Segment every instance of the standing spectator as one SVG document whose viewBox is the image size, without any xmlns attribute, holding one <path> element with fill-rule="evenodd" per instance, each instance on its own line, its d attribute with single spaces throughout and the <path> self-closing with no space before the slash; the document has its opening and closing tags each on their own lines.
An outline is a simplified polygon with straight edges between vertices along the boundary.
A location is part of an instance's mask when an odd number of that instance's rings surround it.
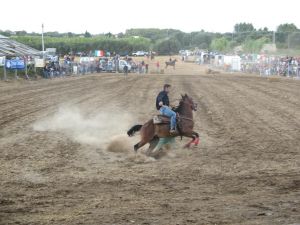
<svg viewBox="0 0 300 225">
<path fill-rule="evenodd" d="M 145 62 L 143 60 L 141 63 L 141 73 L 143 73 L 144 75 L 145 71 Z"/>
<path fill-rule="evenodd" d="M 127 76 L 128 74 L 128 66 L 126 64 L 123 68 L 124 75 Z"/>
<path fill-rule="evenodd" d="M 138 69 L 140 75 L 142 72 L 142 67 L 143 67 L 141 63 L 138 64 Z"/>
<path fill-rule="evenodd" d="M 156 64 L 157 73 L 159 74 L 160 70 L 160 64 L 158 60 Z"/>
<path fill-rule="evenodd" d="M 148 74 L 148 69 L 149 65 L 147 63 L 145 66 L 146 74 Z"/>
</svg>

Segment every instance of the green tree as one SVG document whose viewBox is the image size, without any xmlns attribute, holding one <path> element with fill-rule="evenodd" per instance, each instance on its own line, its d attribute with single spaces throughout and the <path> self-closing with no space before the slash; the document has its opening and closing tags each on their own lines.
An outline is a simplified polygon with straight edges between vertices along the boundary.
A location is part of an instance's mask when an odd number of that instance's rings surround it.
<svg viewBox="0 0 300 225">
<path fill-rule="evenodd" d="M 92 37 L 92 36 L 87 30 L 84 35 L 85 38 L 88 38 Z"/>
<path fill-rule="evenodd" d="M 181 47 L 181 45 L 179 41 L 173 38 L 172 39 L 168 39 L 162 40 L 156 43 L 155 47 L 154 45 L 154 50 L 159 53 L 157 54 L 164 55 L 170 55 L 178 53 Z"/>
<path fill-rule="evenodd" d="M 114 37 L 112 36 L 114 35 L 110 32 L 109 32 L 104 35 L 110 38 Z"/>
<path fill-rule="evenodd" d="M 1 31 L 0 29 L 0 34 L 7 37 L 10 37 L 12 32 L 8 30 L 4 31 Z"/>
<path fill-rule="evenodd" d="M 286 24 L 281 24 L 277 27 L 277 31 L 276 38 L 277 42 L 279 42 L 279 46 L 286 48 L 290 47 L 290 37 L 293 36 L 292 33 L 295 32 L 299 31 L 295 24 L 291 23 L 292 24 L 284 23 Z"/>
<path fill-rule="evenodd" d="M 74 34 L 72 32 L 68 32 L 67 35 L 69 38 L 74 37 Z"/>
<path fill-rule="evenodd" d="M 213 39 L 211 44 L 210 47 L 213 50 L 217 51 L 224 52 L 228 51 L 230 42 L 224 37 L 220 37 L 222 38 L 217 38 Z"/>
<path fill-rule="evenodd" d="M 16 31 L 16 35 L 19 36 L 23 36 L 27 35 L 27 32 L 23 30 L 24 31 Z"/>
<path fill-rule="evenodd" d="M 192 33 L 192 46 L 195 47 L 199 47 L 203 49 L 207 49 L 210 46 L 213 36 L 212 34 L 204 32 L 194 32 L 196 33 Z"/>
<path fill-rule="evenodd" d="M 244 42 L 242 46 L 243 46 L 243 51 L 247 53 L 259 53 L 261 50 L 264 44 L 271 42 L 269 41 L 271 40 L 265 37 L 263 37 L 256 40 L 252 40 L 254 39 L 249 38 Z"/>
<path fill-rule="evenodd" d="M 237 23 L 239 24 L 235 24 L 234 29 L 234 30 L 236 33 L 243 32 L 250 32 L 255 31 L 255 29 L 252 23 Z"/>
<path fill-rule="evenodd" d="M 297 26 L 295 24 L 291 23 L 292 24 L 284 23 L 286 24 L 282 24 L 278 26 L 277 31 L 279 33 L 288 33 L 297 32 L 298 30 Z"/>
</svg>

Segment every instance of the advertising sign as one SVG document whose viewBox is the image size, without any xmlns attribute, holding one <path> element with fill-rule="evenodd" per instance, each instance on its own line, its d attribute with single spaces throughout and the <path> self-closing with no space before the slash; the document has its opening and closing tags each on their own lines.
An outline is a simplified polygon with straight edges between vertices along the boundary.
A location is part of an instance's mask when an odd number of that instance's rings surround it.
<svg viewBox="0 0 300 225">
<path fill-rule="evenodd" d="M 39 68 L 43 68 L 45 65 L 44 59 L 35 58 L 35 67 Z"/>
<path fill-rule="evenodd" d="M 25 63 L 23 59 L 14 59 L 10 60 L 6 60 L 6 68 L 9 69 L 24 69 L 25 67 Z"/>
</svg>

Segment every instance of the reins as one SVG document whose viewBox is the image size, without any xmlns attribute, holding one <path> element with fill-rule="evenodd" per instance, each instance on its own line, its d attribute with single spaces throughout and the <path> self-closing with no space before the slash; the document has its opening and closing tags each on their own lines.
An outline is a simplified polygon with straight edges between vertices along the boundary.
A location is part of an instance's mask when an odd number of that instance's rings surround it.
<svg viewBox="0 0 300 225">
<path fill-rule="evenodd" d="M 193 119 L 185 117 L 179 115 L 179 119 L 183 119 L 193 121 Z"/>
</svg>

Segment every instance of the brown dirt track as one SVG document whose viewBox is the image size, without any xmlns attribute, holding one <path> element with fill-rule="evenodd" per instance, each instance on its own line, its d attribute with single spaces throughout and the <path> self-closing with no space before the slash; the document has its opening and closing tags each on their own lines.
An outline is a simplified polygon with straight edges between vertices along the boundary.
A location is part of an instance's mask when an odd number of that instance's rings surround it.
<svg viewBox="0 0 300 225">
<path fill-rule="evenodd" d="M 154 75 L 142 76 L 130 74 L 126 79 L 121 75 L 104 74 L 51 80 L 45 80 L 26 82 L 0 83 L 0 224 L 103 224 L 107 225 L 148 224 L 161 224 L 165 225 L 182 224 L 291 224 L 300 223 L 300 82 L 296 80 L 277 78 L 270 79 L 236 74 L 204 75 L 205 68 L 192 64 L 178 62 L 177 70 L 169 68 L 164 75 Z M 171 83 L 174 87 L 170 97 L 175 101 L 179 97 L 179 93 L 189 93 L 199 105 L 199 109 L 195 116 L 196 128 L 201 137 L 201 145 L 197 148 L 186 150 L 181 148 L 187 140 L 177 140 L 177 147 L 159 160 L 148 160 L 140 155 L 135 159 L 133 151 L 117 153 L 107 151 L 104 145 L 91 145 L 78 142 L 63 132 L 43 131 L 34 131 L 33 126 L 36 122 L 52 116 L 63 103 L 79 108 L 86 117 L 91 117 L 102 111 L 110 110 L 111 119 L 124 112 L 132 116 L 130 125 L 143 122 L 155 114 L 154 100 L 163 83 Z M 103 123 L 111 123 L 104 119 Z"/>
</svg>

